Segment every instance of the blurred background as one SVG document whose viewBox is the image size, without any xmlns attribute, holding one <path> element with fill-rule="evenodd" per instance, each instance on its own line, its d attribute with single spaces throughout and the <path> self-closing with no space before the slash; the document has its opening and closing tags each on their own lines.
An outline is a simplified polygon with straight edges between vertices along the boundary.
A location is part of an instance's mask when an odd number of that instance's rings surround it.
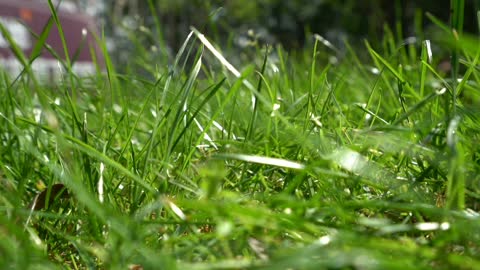
<svg viewBox="0 0 480 270">
<path fill-rule="evenodd" d="M 250 1 L 240 0 L 62 0 L 62 6 L 74 5 L 82 12 L 94 18 L 98 29 L 105 34 L 109 51 L 117 67 L 127 67 L 143 65 L 145 59 L 161 64 L 167 64 L 171 61 L 193 26 L 205 34 L 210 39 L 216 42 L 224 52 L 231 51 L 233 56 L 245 50 L 268 44 L 278 45 L 289 51 L 301 50 L 313 42 L 312 34 L 319 34 L 341 50 L 346 39 L 355 48 L 367 38 L 374 48 L 380 45 L 385 34 L 390 32 L 399 43 L 413 37 L 418 41 L 424 40 L 435 33 L 435 28 L 425 14 L 429 12 L 448 24 L 450 0 L 394 0 L 390 1 L 374 0 L 267 0 Z M 480 6 L 480 0 L 466 0 L 465 30 L 477 34 L 476 11 Z M 31 0 L 45 3 L 47 0 Z M 137 61 L 132 62 L 132 54 Z"/>
<path fill-rule="evenodd" d="M 77 4 L 88 14 L 94 16 L 112 33 L 126 27 L 131 29 L 140 26 L 154 28 L 154 16 L 158 16 L 168 45 L 174 47 L 184 39 L 190 25 L 210 31 L 214 34 L 227 38 L 230 33 L 242 33 L 246 28 L 253 29 L 275 38 L 287 47 L 298 47 L 303 45 L 306 32 L 325 33 L 335 31 L 355 37 L 368 37 L 375 40 L 382 34 L 385 22 L 393 28 L 395 23 L 402 22 L 404 34 L 411 35 L 415 34 L 415 24 L 425 12 L 429 12 L 446 21 L 448 20 L 450 0 L 424 0 L 420 1 L 408 0 L 385 1 L 379 0 L 263 0 L 255 1 L 233 0 L 83 0 L 76 0 Z M 474 17 L 480 1 L 472 0 L 466 0 L 467 17 L 466 21 L 469 28 L 474 26 Z M 424 25 L 429 21 L 422 21 Z"/>
<path fill-rule="evenodd" d="M 302 49 L 305 45 L 311 33 L 318 33 L 341 48 L 344 38 L 355 44 L 366 38 L 374 45 L 381 41 L 387 27 L 398 37 L 406 38 L 414 36 L 421 40 L 429 33 L 430 21 L 425 17 L 425 13 L 429 12 L 448 24 L 450 0 L 397 0 L 393 1 L 371 0 L 261 0 L 255 1 L 231 0 L 76 0 L 77 4 L 89 14 L 95 17 L 109 38 L 111 51 L 114 51 L 117 61 L 126 61 L 131 53 L 136 51 L 135 47 L 140 45 L 165 53 L 171 58 L 189 33 L 189 27 L 194 26 L 221 45 L 222 48 L 245 47 L 257 42 L 280 44 L 288 50 Z M 475 12 L 480 7 L 480 0 L 466 0 L 465 31 L 477 32 Z M 132 41 L 132 32 L 136 37 Z"/>
</svg>

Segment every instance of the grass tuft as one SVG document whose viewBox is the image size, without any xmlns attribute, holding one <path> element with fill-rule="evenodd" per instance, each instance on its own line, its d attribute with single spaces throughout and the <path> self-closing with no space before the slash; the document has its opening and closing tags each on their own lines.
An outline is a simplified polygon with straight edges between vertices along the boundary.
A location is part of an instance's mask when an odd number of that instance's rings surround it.
<svg viewBox="0 0 480 270">
<path fill-rule="evenodd" d="M 107 51 L 103 37 L 96 37 L 103 54 L 105 71 L 84 79 L 73 73 L 70 61 L 58 57 L 67 70 L 60 82 L 51 87 L 42 83 L 30 69 L 54 24 L 62 28 L 54 7 L 49 0 L 53 16 L 37 40 L 35 53 L 26 57 L 3 26 L 0 30 L 25 69 L 14 79 L 1 70 L 0 82 L 0 269 L 392 269 L 480 269 L 479 203 L 480 193 L 479 105 L 479 55 L 478 38 L 462 33 L 463 1 L 452 1 L 453 13 L 450 27 L 427 14 L 445 36 L 415 42 L 402 40 L 403 36 L 388 29 L 380 49 L 366 41 L 364 47 L 354 48 L 346 41 L 344 53 L 320 35 L 313 35 L 305 50 L 287 52 L 280 46 L 257 47 L 251 62 L 244 62 L 193 28 L 169 67 L 148 59 L 148 50 L 143 50 L 133 65 L 144 65 L 142 77 L 128 68 L 118 70 Z M 440 68 L 442 57 L 433 47 L 452 52 L 451 74 Z M 157 44 L 162 47 L 160 24 L 156 22 Z"/>
</svg>

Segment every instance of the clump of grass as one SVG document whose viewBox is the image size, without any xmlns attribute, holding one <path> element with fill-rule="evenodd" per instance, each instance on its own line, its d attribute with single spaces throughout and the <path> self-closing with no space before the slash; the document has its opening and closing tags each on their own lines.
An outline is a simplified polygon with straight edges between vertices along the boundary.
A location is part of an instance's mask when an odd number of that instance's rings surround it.
<svg viewBox="0 0 480 270">
<path fill-rule="evenodd" d="M 449 39 L 418 42 L 406 50 L 402 41 L 387 34 L 387 46 L 381 51 L 366 43 L 365 52 L 372 58 L 364 60 L 346 43 L 348 51 L 340 63 L 329 63 L 323 60 L 335 56 L 335 50 L 324 50 L 325 40 L 317 36 L 312 47 L 297 53 L 288 53 L 278 47 L 258 51 L 258 59 L 240 68 L 234 67 L 221 51 L 197 30 L 192 30 L 168 70 L 160 72 L 148 60 L 143 63 L 152 72 L 150 80 L 133 74 L 118 74 L 103 45 L 107 75 L 97 74 L 93 79 L 97 88 L 87 88 L 68 68 L 64 77 L 71 83 L 61 84 L 54 90 L 35 81 L 26 57 L 18 51 L 26 70 L 14 82 L 4 73 L 0 85 L 0 155 L 0 231 L 2 235 L 0 263 L 3 269 L 101 268 L 106 269 L 316 269 L 473 269 L 480 268 L 478 206 L 479 191 L 478 122 L 478 47 L 475 40 L 455 31 Z M 452 76 L 439 74 L 430 46 L 432 42 L 456 50 L 458 58 L 452 65 L 459 65 Z M 41 207 L 28 207 L 38 192 L 45 198 Z M 56 196 L 58 187 L 66 187 L 69 196 Z M 46 40 L 40 38 L 37 45 L 40 49 Z M 410 56 L 413 49 L 420 58 Z"/>
</svg>

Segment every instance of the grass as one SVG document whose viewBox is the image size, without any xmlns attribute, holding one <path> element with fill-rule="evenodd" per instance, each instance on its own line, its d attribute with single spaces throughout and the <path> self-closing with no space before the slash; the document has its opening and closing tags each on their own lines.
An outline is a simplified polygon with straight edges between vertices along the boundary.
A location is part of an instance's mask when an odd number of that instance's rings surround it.
<svg viewBox="0 0 480 270">
<path fill-rule="evenodd" d="M 39 83 L 28 66 L 33 60 L 16 51 L 26 70 L 14 80 L 3 73 L 0 82 L 0 235 L 0 269 L 365 269 L 480 269 L 479 169 L 479 49 L 476 38 L 461 33 L 462 15 L 457 14 L 451 27 L 433 19 L 442 31 L 442 38 L 407 45 L 387 34 L 384 49 L 376 49 L 367 41 L 360 54 L 346 43 L 347 51 L 338 64 L 331 64 L 328 59 L 339 55 L 320 35 L 304 51 L 287 53 L 279 47 L 256 50 L 255 58 L 243 62 L 241 67 L 230 64 L 229 57 L 194 28 L 168 69 L 148 61 L 148 51 L 136 61 L 152 72 L 145 78 L 130 72 L 119 74 L 103 46 L 107 71 L 90 78 L 79 78 L 66 67 L 63 84 L 50 86 Z M 451 75 L 437 68 L 442 56 L 432 53 L 432 45 L 453 51 Z M 59 22 L 56 15 L 44 32 Z M 36 48 L 43 47 L 46 38 L 39 38 Z M 461 1 L 453 1 L 451 6 L 462 7 Z"/>
</svg>

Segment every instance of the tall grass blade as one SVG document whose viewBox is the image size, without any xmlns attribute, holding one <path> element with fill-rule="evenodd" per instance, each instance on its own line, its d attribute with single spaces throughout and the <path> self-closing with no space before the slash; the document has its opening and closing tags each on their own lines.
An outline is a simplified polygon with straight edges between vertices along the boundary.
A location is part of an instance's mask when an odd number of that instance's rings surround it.
<svg viewBox="0 0 480 270">
<path fill-rule="evenodd" d="M 265 55 L 263 61 L 257 86 L 256 91 L 254 94 L 255 98 L 254 97 L 253 111 L 248 127 L 246 137 L 246 141 L 250 140 L 252 138 L 252 134 L 255 127 L 255 123 L 257 116 L 259 108 L 259 101 L 258 103 L 259 96 L 261 92 L 262 86 L 263 76 L 265 72 L 265 68 L 266 68 L 269 51 L 269 47 L 267 46 L 265 50 Z"/>
</svg>

